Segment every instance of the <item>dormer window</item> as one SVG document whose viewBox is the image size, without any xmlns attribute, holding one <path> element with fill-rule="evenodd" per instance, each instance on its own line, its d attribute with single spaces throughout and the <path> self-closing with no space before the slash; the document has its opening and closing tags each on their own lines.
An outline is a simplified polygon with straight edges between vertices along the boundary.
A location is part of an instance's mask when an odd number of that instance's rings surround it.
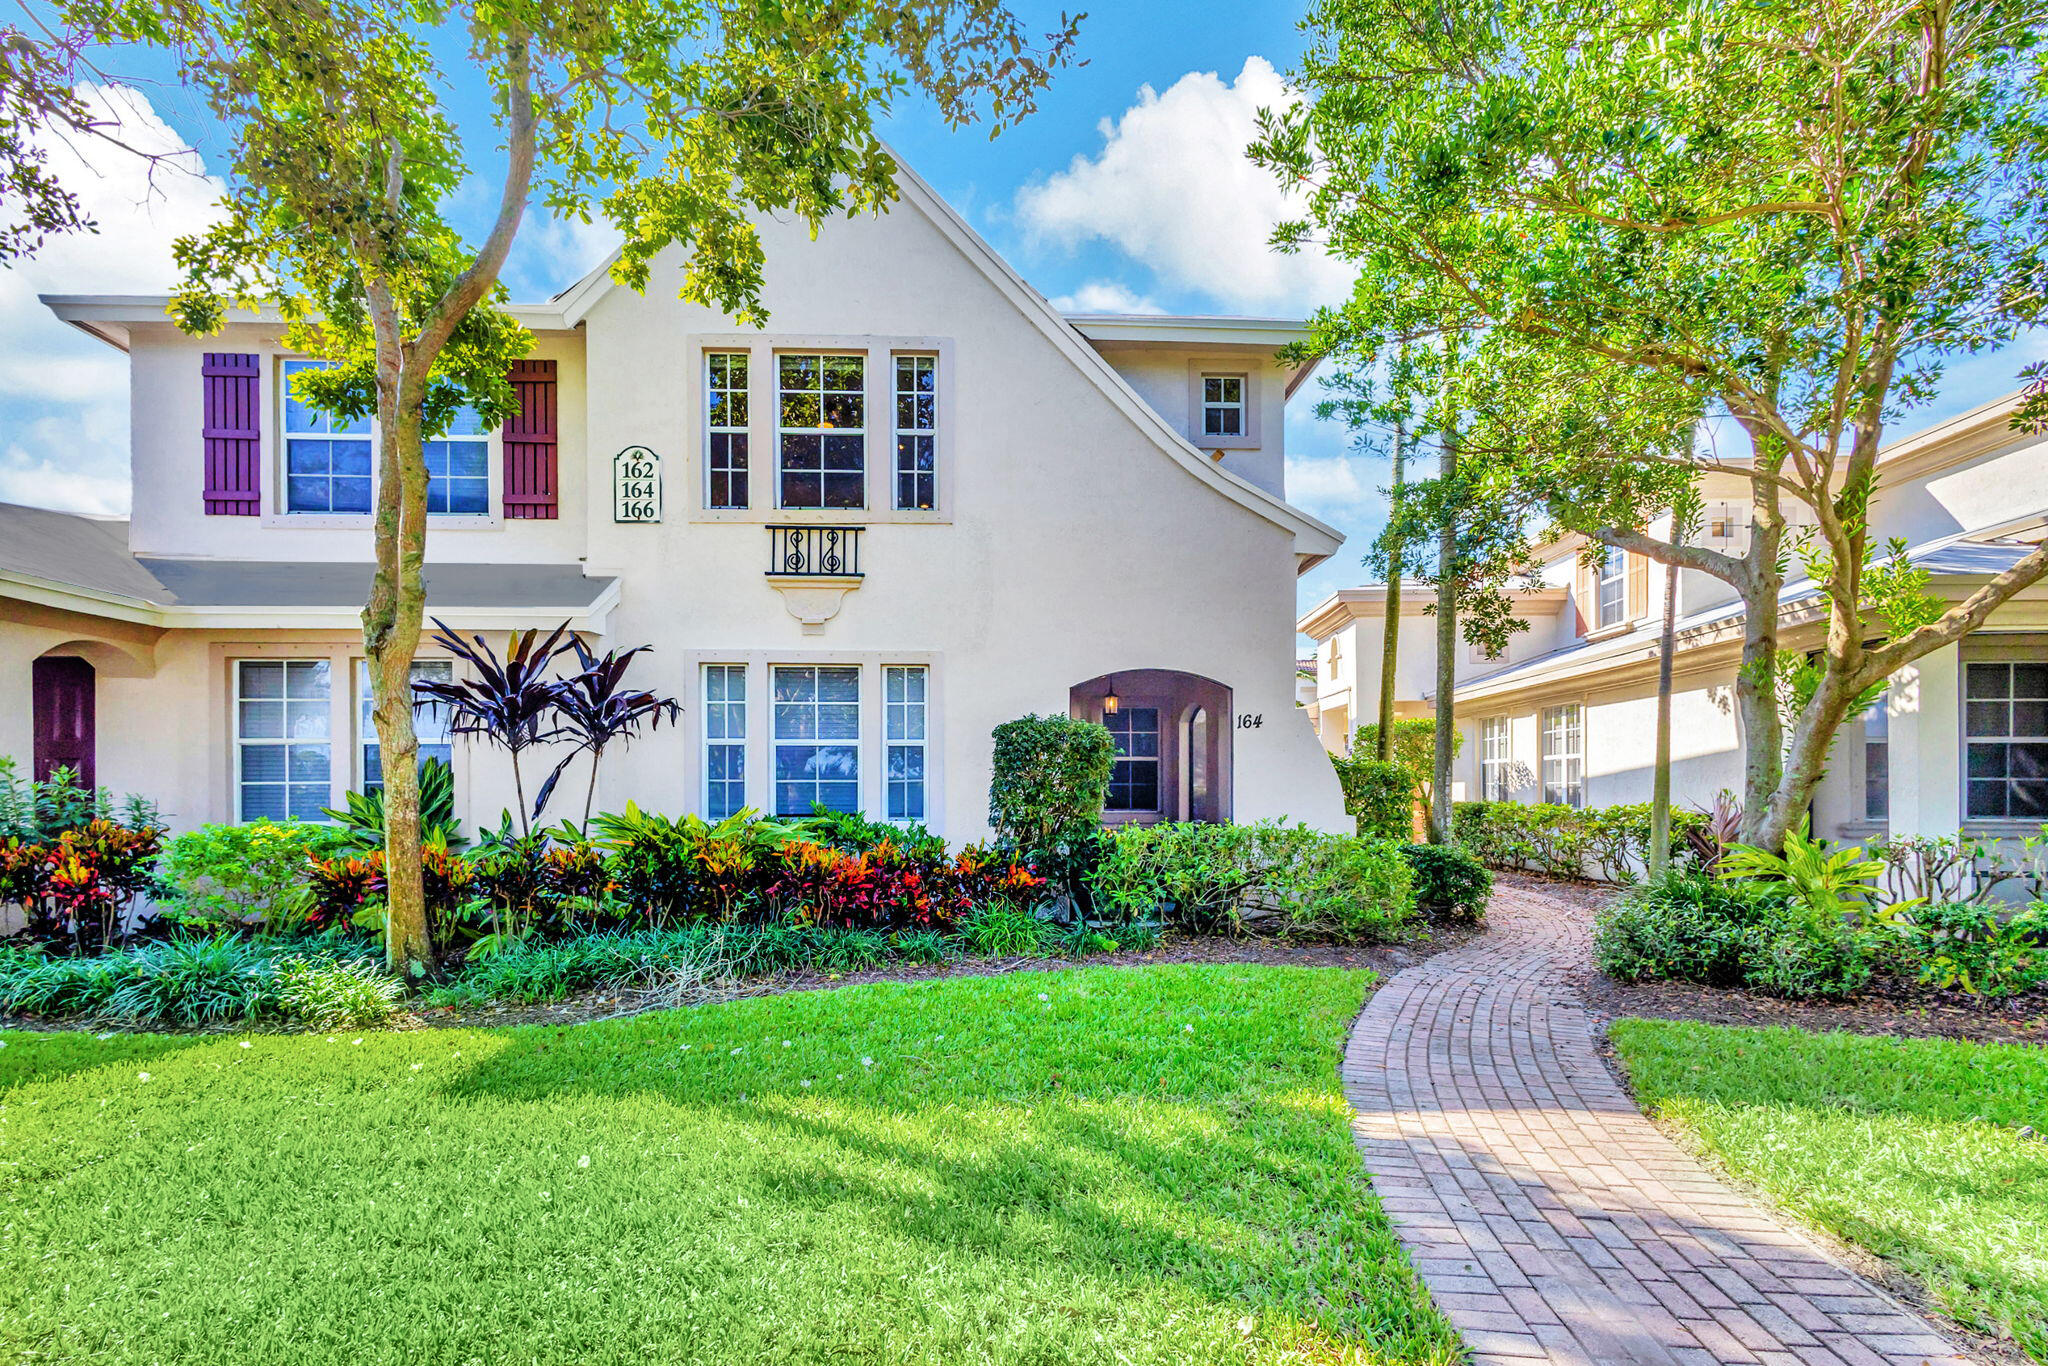
<svg viewBox="0 0 2048 1366">
<path fill-rule="evenodd" d="M 1204 374 L 1201 379 L 1203 399 L 1201 431 L 1205 437 L 1239 437 L 1245 435 L 1245 376 L 1228 374 Z"/>
</svg>

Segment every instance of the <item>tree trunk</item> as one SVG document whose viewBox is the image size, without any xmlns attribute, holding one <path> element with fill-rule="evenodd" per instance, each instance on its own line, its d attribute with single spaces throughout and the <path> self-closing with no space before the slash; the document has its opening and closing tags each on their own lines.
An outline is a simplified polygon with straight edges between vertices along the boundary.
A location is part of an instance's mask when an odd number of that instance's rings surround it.
<svg viewBox="0 0 2048 1366">
<path fill-rule="evenodd" d="M 1449 844 L 1452 836 L 1451 801 L 1451 774 L 1455 728 L 1454 688 L 1457 635 L 1456 602 L 1456 499 L 1446 496 L 1444 520 L 1438 532 L 1438 577 L 1434 743 L 1429 835 L 1431 844 Z M 1457 470 L 1456 432 L 1448 422 L 1441 441 L 1440 476 L 1447 493 Z"/>
<path fill-rule="evenodd" d="M 1776 491 L 1759 483 L 1750 545 L 1747 550 L 1748 582 L 1740 589 L 1744 612 L 1744 642 L 1736 680 L 1736 700 L 1744 747 L 1744 804 L 1742 822 L 1742 841 L 1777 849 L 1778 843 L 1761 837 L 1762 823 L 1783 776 L 1784 732 L 1777 694 L 1779 595 L 1784 581 L 1780 561 L 1784 530 Z"/>
<path fill-rule="evenodd" d="M 1376 758 L 1383 763 L 1393 761 L 1394 698 L 1398 652 L 1404 546 L 1396 533 L 1388 537 L 1385 602 L 1377 718 Z M 1399 507 L 1404 476 L 1405 434 L 1402 424 L 1397 422 L 1395 430 L 1391 495 L 1393 508 Z"/>
<path fill-rule="evenodd" d="M 372 685 L 373 718 L 380 745 L 384 784 L 387 965 L 396 976 L 415 978 L 432 969 L 433 955 L 423 884 L 416 733 L 411 693 L 411 669 L 424 622 L 423 566 L 428 484 L 422 449 L 421 405 L 425 378 L 409 372 L 405 353 L 389 356 L 379 338 L 379 484 L 376 523 L 376 573 L 362 619 Z"/>
<path fill-rule="evenodd" d="M 1671 719 L 1679 570 L 1667 564 L 1660 643 L 1650 843 L 1646 871 L 1651 880 L 1661 876 L 1668 867 L 1671 844 Z"/>
</svg>

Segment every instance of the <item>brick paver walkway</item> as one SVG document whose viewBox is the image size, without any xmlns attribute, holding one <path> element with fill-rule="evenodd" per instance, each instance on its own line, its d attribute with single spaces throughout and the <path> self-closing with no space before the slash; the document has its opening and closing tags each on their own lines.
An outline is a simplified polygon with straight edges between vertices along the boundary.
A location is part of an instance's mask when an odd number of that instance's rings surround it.
<svg viewBox="0 0 2048 1366">
<path fill-rule="evenodd" d="M 1749 1363 L 1897 1366 L 1967 1361 L 1937 1331 L 1718 1180 L 1646 1121 L 1596 1053 L 1598 1029 L 1565 980 L 1565 969 L 1587 961 L 1589 913 L 1541 892 L 1504 885 L 1496 893 L 1483 937 L 1398 974 L 1371 997 L 1349 1040 L 1343 1074 L 1360 1146 L 1380 1197 L 1436 1301 L 1463 1334 L 1478 1363 Z"/>
</svg>

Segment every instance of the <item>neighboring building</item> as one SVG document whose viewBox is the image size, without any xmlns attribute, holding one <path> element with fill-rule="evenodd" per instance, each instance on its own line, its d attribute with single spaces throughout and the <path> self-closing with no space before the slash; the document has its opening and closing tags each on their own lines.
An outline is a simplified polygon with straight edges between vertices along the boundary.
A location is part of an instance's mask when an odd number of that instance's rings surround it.
<svg viewBox="0 0 2048 1366">
<path fill-rule="evenodd" d="M 1518 615 L 1530 624 L 1501 659 L 1459 645 L 1455 707 L 1463 740 L 1456 795 L 1589 805 L 1648 801 L 1652 779 L 1658 647 L 1666 568 L 1636 555 L 1608 552 L 1597 571 L 1580 564 L 1584 541 L 1574 535 L 1541 548 L 1545 590 L 1520 596 Z M 1882 704 L 1845 726 L 1814 804 L 1814 830 L 1835 839 L 1863 839 L 1879 834 L 2034 834 L 2048 817 L 2048 587 L 2036 585 L 1995 611 L 1984 629 L 1896 674 Z M 1936 595 L 1957 602 L 2028 552 L 2048 531 L 2048 441 L 2011 430 L 2015 395 L 1897 441 L 1881 453 L 1872 517 L 1875 544 L 1900 537 Z M 1673 793 L 1680 805 L 1709 806 L 1721 789 L 1741 789 L 1743 742 L 1733 694 L 1742 623 L 1732 589 L 1706 574 L 1680 573 L 1673 706 Z M 1367 586 L 1334 594 L 1297 623 L 1319 646 L 1318 728 L 1327 749 L 1342 751 L 1357 720 L 1375 715 L 1382 588 Z M 1401 714 L 1430 714 L 1434 704 L 1434 621 L 1420 616 L 1423 595 L 1405 593 L 1396 703 Z M 1748 533 L 1745 485 L 1721 475 L 1707 483 L 1703 544 L 1739 553 Z M 1801 577 L 1783 590 L 1783 645 L 1817 647 L 1826 619 L 1812 585 Z"/>
<path fill-rule="evenodd" d="M 1229 318 L 1061 317 L 909 171 L 888 215 L 828 224 L 815 242 L 800 224 L 765 222 L 767 331 L 667 296 L 614 287 L 602 269 L 553 300 L 514 309 L 538 345 L 513 371 L 522 411 L 502 432 L 458 428 L 430 446 L 429 612 L 501 644 L 504 631 L 568 622 L 597 646 L 652 644 L 635 680 L 683 701 L 684 719 L 605 761 L 598 801 L 718 817 L 744 806 L 806 814 L 814 803 L 926 824 L 957 840 L 985 834 L 991 727 L 1027 712 L 1068 712 L 1109 722 L 1121 748 L 1113 820 L 1290 818 L 1345 829 L 1340 791 L 1298 709 L 1290 608 L 1296 574 L 1336 552 L 1341 536 L 1284 501 L 1283 404 L 1304 376 L 1274 359 L 1298 324 Z M 14 506 L 0 510 L 0 755 L 81 765 L 103 785 L 156 798 L 178 823 L 317 813 L 379 772 L 361 668 L 358 614 L 370 576 L 371 436 L 292 400 L 277 319 L 237 314 L 221 336 L 193 340 L 169 325 L 161 298 L 60 296 L 45 301 L 59 316 L 128 353 L 132 380 L 133 517 L 125 524 Z M 492 823 L 514 799 L 503 756 L 434 735 L 427 743 L 453 755 L 462 817 Z M 428 649 L 422 673 L 454 667 Z"/>
</svg>

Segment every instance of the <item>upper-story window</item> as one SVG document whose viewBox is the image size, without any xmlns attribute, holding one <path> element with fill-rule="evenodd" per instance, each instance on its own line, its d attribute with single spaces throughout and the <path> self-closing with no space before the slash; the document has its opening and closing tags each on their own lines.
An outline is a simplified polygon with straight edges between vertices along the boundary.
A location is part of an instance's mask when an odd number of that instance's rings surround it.
<svg viewBox="0 0 2048 1366">
<path fill-rule="evenodd" d="M 1627 610 L 1627 554 L 1620 549 L 1609 547 L 1596 574 L 1595 585 L 1597 609 L 1596 616 L 1597 625 L 1603 628 L 1619 624 L 1625 619 Z"/>
<path fill-rule="evenodd" d="M 1207 437 L 1242 436 L 1245 432 L 1245 375 L 1205 374 L 1202 378 L 1202 432 Z"/>
<path fill-rule="evenodd" d="M 707 354 L 708 472 L 707 506 L 716 509 L 743 509 L 749 507 L 749 475 L 748 394 L 749 354 L 743 352 L 714 352 Z"/>
<path fill-rule="evenodd" d="M 858 354 L 785 353 L 777 355 L 779 502 L 783 508 L 859 508 L 865 506 L 865 357 Z"/>
<path fill-rule="evenodd" d="M 301 373 L 328 367 L 328 361 L 289 358 L 282 363 L 285 508 L 288 513 L 366 515 L 372 508 L 375 430 L 372 419 L 343 420 L 328 414 L 300 397 L 293 381 Z M 435 515 L 480 516 L 490 513 L 490 436 L 472 407 L 462 406 L 443 435 L 423 442 L 422 453 L 428 474 L 427 511 Z"/>
<path fill-rule="evenodd" d="M 287 360 L 282 364 L 286 510 L 293 513 L 369 514 L 372 501 L 372 425 L 368 417 L 347 422 L 318 409 L 300 397 L 293 379 L 302 373 L 327 367 L 325 361 Z"/>
<path fill-rule="evenodd" d="M 937 377 L 937 357 L 929 355 L 897 355 L 895 361 L 896 484 L 895 505 L 899 510 L 929 510 L 936 506 Z"/>
</svg>

